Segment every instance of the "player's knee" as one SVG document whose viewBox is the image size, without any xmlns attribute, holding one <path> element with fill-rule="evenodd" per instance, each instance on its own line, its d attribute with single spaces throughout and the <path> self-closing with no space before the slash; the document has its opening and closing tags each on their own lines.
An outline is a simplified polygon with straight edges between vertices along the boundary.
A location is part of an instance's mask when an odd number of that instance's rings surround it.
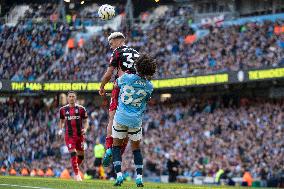
<svg viewBox="0 0 284 189">
<path fill-rule="evenodd" d="M 123 144 L 126 145 L 128 144 L 129 138 L 127 137 L 123 139 Z"/>
<path fill-rule="evenodd" d="M 140 141 L 131 141 L 131 143 L 132 151 L 139 150 L 140 150 Z"/>
<path fill-rule="evenodd" d="M 113 146 L 121 147 L 123 143 L 123 139 L 113 138 Z"/>
<path fill-rule="evenodd" d="M 78 153 L 74 152 L 69 153 L 71 154 L 71 157 L 77 156 L 77 154 Z"/>
</svg>

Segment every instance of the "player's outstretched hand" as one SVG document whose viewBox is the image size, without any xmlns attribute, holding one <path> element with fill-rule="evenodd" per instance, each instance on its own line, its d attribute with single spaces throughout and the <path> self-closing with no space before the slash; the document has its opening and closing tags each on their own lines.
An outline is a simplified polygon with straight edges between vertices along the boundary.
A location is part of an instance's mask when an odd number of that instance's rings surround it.
<svg viewBox="0 0 284 189">
<path fill-rule="evenodd" d="M 101 96 L 105 96 L 105 89 L 104 88 L 100 88 L 99 93 Z"/>
</svg>

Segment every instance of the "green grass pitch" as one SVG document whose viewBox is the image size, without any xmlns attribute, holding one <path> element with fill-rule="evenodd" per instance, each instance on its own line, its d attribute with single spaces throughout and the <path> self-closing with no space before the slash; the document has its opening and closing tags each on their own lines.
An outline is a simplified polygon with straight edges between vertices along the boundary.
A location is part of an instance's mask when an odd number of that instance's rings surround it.
<svg viewBox="0 0 284 189">
<path fill-rule="evenodd" d="M 137 188 L 134 181 L 130 182 L 125 182 L 122 187 L 113 187 L 114 181 L 90 180 L 85 180 L 81 182 L 76 182 L 73 180 L 65 180 L 53 178 L 38 178 L 28 177 L 0 176 L 0 189 L 18 189 L 22 188 L 47 189 L 111 189 L 115 188 L 126 189 L 132 189 Z M 199 186 L 184 184 L 174 184 L 152 183 L 144 183 L 144 189 L 212 189 L 222 189 L 245 188 L 243 187 L 227 187 L 219 186 L 221 187 L 213 186 Z"/>
</svg>

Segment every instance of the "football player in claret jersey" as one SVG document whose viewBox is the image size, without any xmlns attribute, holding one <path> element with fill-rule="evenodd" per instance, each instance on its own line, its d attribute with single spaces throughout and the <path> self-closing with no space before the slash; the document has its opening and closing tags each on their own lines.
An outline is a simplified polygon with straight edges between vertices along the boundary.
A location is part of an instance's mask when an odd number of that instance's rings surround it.
<svg viewBox="0 0 284 189">
<path fill-rule="evenodd" d="M 115 79 L 119 78 L 125 73 L 136 73 L 134 62 L 139 56 L 139 53 L 135 50 L 125 45 L 125 37 L 122 33 L 118 32 L 113 32 L 108 38 L 109 43 L 110 47 L 113 51 L 110 61 L 109 66 L 102 79 L 102 80 L 99 92 L 100 95 L 103 96 L 105 95 L 105 91 L 104 87 L 110 80 L 113 74 L 115 73 Z M 106 146 L 107 150 L 103 159 L 103 164 L 106 168 L 110 163 L 112 152 L 111 150 L 113 142 L 113 139 L 111 135 L 112 131 L 113 118 L 118 104 L 118 100 L 119 90 L 117 87 L 114 87 L 111 94 L 111 100 L 109 110 L 109 122 L 107 127 Z M 122 148 L 122 154 L 126 147 L 128 141 L 129 140 L 125 139 L 124 144 Z M 114 85 L 115 86 L 115 82 Z"/>
<path fill-rule="evenodd" d="M 88 122 L 87 118 L 88 118 L 86 110 L 82 105 L 76 104 L 76 93 L 73 91 L 69 91 L 67 97 L 68 104 L 60 108 L 60 116 L 59 129 L 60 129 L 58 133 L 61 135 L 63 133 L 63 129 L 65 129 L 65 142 L 69 152 L 70 152 L 71 158 L 71 162 L 72 166 L 75 176 L 75 180 L 78 181 L 82 181 L 81 177 L 79 173 L 79 167 L 84 159 L 84 149 L 85 135 L 86 131 L 88 128 Z"/>
<path fill-rule="evenodd" d="M 146 55 L 141 55 L 135 62 L 137 74 L 128 74 L 126 73 L 119 78 L 117 80 L 116 84 L 119 89 L 119 103 L 114 118 L 112 130 L 113 142 L 113 162 L 115 170 L 117 174 L 117 178 L 114 186 L 121 186 L 123 179 L 121 171 L 122 156 L 121 155 L 121 147 L 125 138 L 128 137 L 131 142 L 132 149 L 134 157 L 134 161 L 137 175 L 136 182 L 137 187 L 143 187 L 142 175 L 143 169 L 143 158 L 141 152 L 140 146 L 140 142 L 142 138 L 142 120 L 145 109 L 148 102 L 153 91 L 153 85 L 149 80 L 154 74 L 156 70 L 156 64 L 155 60 L 150 57 Z"/>
</svg>

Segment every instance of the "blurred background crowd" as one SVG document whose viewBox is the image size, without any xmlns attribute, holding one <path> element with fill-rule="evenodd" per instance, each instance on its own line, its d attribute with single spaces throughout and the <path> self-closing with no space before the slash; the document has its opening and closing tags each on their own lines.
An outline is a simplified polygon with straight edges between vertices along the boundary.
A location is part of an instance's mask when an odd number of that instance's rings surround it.
<svg viewBox="0 0 284 189">
<path fill-rule="evenodd" d="M 283 20 L 277 20 L 276 22 L 268 21 L 260 23 L 252 22 L 240 25 L 213 27 L 208 28 L 209 34 L 199 38 L 194 34 L 194 30 L 190 26 L 192 9 L 181 7 L 175 7 L 166 11 L 163 16 L 153 21 L 148 27 L 144 27 L 141 15 L 140 24 L 136 24 L 129 28 L 124 25 L 121 29 L 127 37 L 127 45 L 135 48 L 141 53 L 149 53 L 158 60 L 159 68 L 155 78 L 182 77 L 192 75 L 253 68 L 274 67 L 284 64 L 283 54 L 284 42 L 283 34 L 275 34 L 274 27 L 283 25 Z M 59 21 L 56 6 L 51 4 L 45 5 L 34 5 L 26 11 L 24 18 L 14 26 L 0 25 L 0 57 L 2 61 L 0 68 L 0 78 L 18 81 L 27 80 L 32 81 L 39 78 L 47 80 L 70 80 L 99 81 L 108 64 L 111 53 L 106 37 L 111 33 L 112 29 L 106 29 L 77 45 L 76 41 L 70 48 L 66 47 L 67 42 L 76 31 L 73 30 L 75 26 L 83 25 L 80 15 L 89 11 L 83 11 L 74 16 L 66 15 L 66 22 Z M 118 8 L 119 13 L 124 10 L 122 8 Z M 94 9 L 91 15 L 95 14 Z M 124 7 L 120 5 L 116 7 Z"/>
<path fill-rule="evenodd" d="M 265 183 L 274 182 L 279 183 L 284 177 L 284 103 L 283 99 L 270 99 L 267 95 L 262 98 L 244 97 L 234 97 L 231 90 L 227 97 L 219 94 L 230 88 L 227 84 L 222 89 L 216 89 L 217 97 L 206 97 L 206 91 L 197 97 L 193 97 L 194 90 L 184 89 L 182 94 L 193 92 L 191 97 L 177 95 L 171 99 L 161 101 L 153 98 L 145 115 L 143 127 L 144 131 L 143 148 L 145 171 L 145 177 L 154 178 L 170 173 L 173 161 L 178 168 L 174 174 L 181 179 L 202 176 L 215 177 L 220 171 L 224 172 L 227 178 L 242 177 L 245 172 Z M 127 45 L 134 48 L 140 52 L 152 55 L 158 62 L 156 79 L 179 77 L 261 68 L 284 67 L 284 19 L 257 21 L 253 20 L 243 23 L 226 25 L 222 19 L 217 25 L 196 25 L 193 18 L 196 11 L 191 6 L 159 6 L 139 13 L 132 28 L 123 22 L 118 29 L 127 36 Z M 2 87 L 1 80 L 26 81 L 100 81 L 108 65 L 111 54 L 107 38 L 114 28 L 101 26 L 103 22 L 97 19 L 98 5 L 87 6 L 74 12 L 68 12 L 64 18 L 60 18 L 62 11 L 57 3 L 45 3 L 41 4 L 29 4 L 21 18 L 13 24 L 5 24 L 0 19 L 0 91 Z M 38 175 L 37 170 L 51 170 L 56 177 L 60 176 L 65 169 L 71 170 L 70 157 L 62 136 L 58 136 L 58 112 L 61 102 L 59 95 L 41 97 L 42 93 L 33 93 L 27 92 L 18 96 L 14 94 L 0 95 L 0 143 L 5 145 L 0 145 L 0 174 L 10 174 L 12 169 L 14 174 L 22 174 L 22 169 L 27 169 L 29 174 Z M 112 167 L 95 169 L 94 146 L 104 143 L 108 118 L 108 103 L 93 95 L 85 94 L 83 105 L 87 108 L 90 127 L 87 132 L 85 160 L 81 168 L 82 172 L 96 177 L 105 178 L 113 177 Z M 133 176 L 135 171 L 132 155 L 129 146 L 123 157 L 123 170 L 126 175 Z M 127 11 L 124 4 L 116 3 L 116 14 L 126 22 Z M 275 80 L 265 89 L 269 91 L 279 82 Z M 87 37 L 90 28 L 101 30 Z M 11 11 L 12 18 L 17 14 Z M 261 87 L 261 83 L 252 86 Z M 170 89 L 173 93 L 176 89 Z M 238 90 L 238 96 L 242 93 Z"/>
<path fill-rule="evenodd" d="M 143 152 L 145 159 L 145 176 L 157 176 L 168 173 L 167 162 L 173 156 L 180 164 L 179 175 L 191 177 L 202 176 L 214 176 L 219 169 L 223 169 L 229 172 L 231 176 L 241 177 L 245 171 L 249 171 L 253 178 L 271 179 L 281 177 L 284 172 L 283 134 L 284 130 L 283 113 L 284 100 L 272 100 L 223 97 L 210 98 L 212 99 L 169 100 L 162 103 L 152 100 L 145 116 L 143 127 L 144 129 Z M 1 102 L 0 121 L 5 127 L 1 128 L 1 143 L 6 145 L 1 145 L 0 165 L 15 168 L 19 172 L 25 165 L 29 170 L 36 169 L 46 169 L 51 166 L 58 177 L 65 168 L 70 168 L 69 157 L 63 138 L 57 134 L 58 114 L 58 106 L 55 102 L 47 105 L 41 100 L 23 100 L 19 101 L 12 98 L 8 102 Z M 94 155 L 93 150 L 97 139 L 100 143 L 104 143 L 107 118 L 107 110 L 104 106 L 98 107 L 91 103 L 86 106 L 88 111 L 90 128 L 87 133 L 87 148 L 85 161 L 82 167 L 82 171 L 86 172 L 93 170 Z M 135 172 L 130 145 L 124 155 L 123 167 L 125 172 L 132 176 Z M 104 172 L 106 177 L 112 177 L 111 167 Z"/>
<path fill-rule="evenodd" d="M 190 31 L 187 29 L 187 23 L 169 24 L 167 20 L 161 20 L 153 25 L 149 30 L 143 30 L 138 26 L 128 33 L 128 41 L 127 45 L 135 48 L 141 53 L 149 53 L 157 59 L 159 67 L 155 78 L 162 78 L 183 77 L 191 75 L 214 73 L 229 71 L 234 71 L 255 68 L 276 67 L 284 64 L 283 54 L 284 50 L 283 35 L 274 35 L 274 25 L 279 23 L 266 22 L 262 24 L 248 23 L 241 26 L 234 26 L 223 28 L 215 28 L 205 37 L 192 44 L 187 44 L 186 37 Z M 45 78 L 53 80 L 72 80 L 99 81 L 108 65 L 108 60 L 111 54 L 107 42 L 107 37 L 110 31 L 101 36 L 97 36 L 88 44 L 83 48 L 74 48 L 58 63 L 56 67 L 48 72 Z"/>
</svg>

